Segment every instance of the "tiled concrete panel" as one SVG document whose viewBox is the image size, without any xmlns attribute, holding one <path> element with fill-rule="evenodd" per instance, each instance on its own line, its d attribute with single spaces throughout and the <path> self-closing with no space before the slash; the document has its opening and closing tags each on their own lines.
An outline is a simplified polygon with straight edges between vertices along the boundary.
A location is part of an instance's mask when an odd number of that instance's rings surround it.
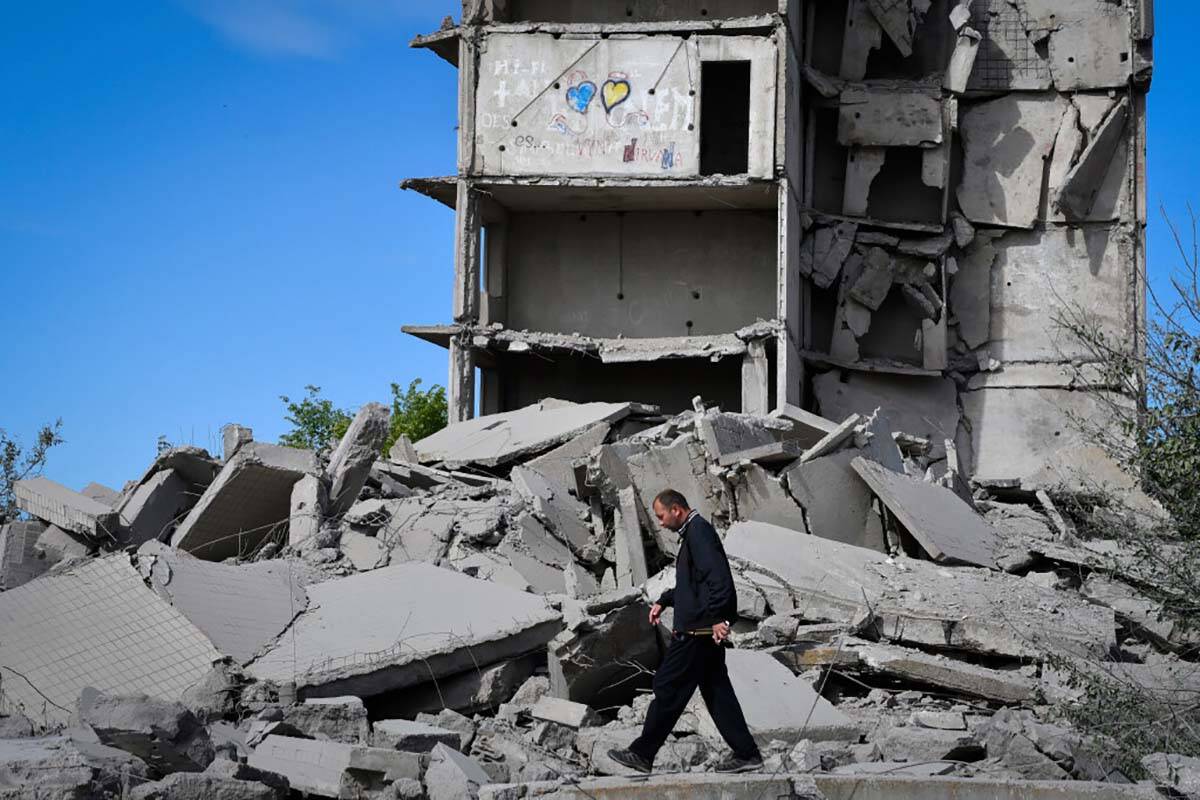
<svg viewBox="0 0 1200 800">
<path fill-rule="evenodd" d="M 303 566 L 287 560 L 276 560 L 235 566 L 200 560 L 156 542 L 148 542 L 139 549 L 139 567 L 149 572 L 154 589 L 208 636 L 218 649 L 242 663 L 248 662 L 262 648 L 271 643 L 308 604 L 308 598 L 298 579 L 304 572 Z"/>
<path fill-rule="evenodd" d="M 92 561 L 59 575 L 46 576 L 0 596 L 0 664 L 5 665 L 2 695 L 40 726 L 67 724 L 81 689 L 88 685 L 112 694 L 144 694 L 173 701 L 203 677 L 219 654 L 205 636 L 181 614 L 148 589 L 124 553 Z"/>
<path fill-rule="evenodd" d="M 24 584 L 43 573 L 53 562 L 46 558 L 35 546 L 47 526 L 43 523 L 36 521 L 17 521 L 0 527 L 0 590 L 10 590 Z"/>
</svg>

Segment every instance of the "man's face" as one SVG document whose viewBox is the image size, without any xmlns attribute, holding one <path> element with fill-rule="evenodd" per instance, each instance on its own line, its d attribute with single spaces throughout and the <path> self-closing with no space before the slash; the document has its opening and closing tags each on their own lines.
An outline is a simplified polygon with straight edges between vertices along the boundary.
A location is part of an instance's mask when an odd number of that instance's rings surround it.
<svg viewBox="0 0 1200 800">
<path fill-rule="evenodd" d="M 688 514 L 687 510 L 678 505 L 674 505 L 668 508 L 663 506 L 664 505 L 655 499 L 652 508 L 658 521 L 661 526 L 672 531 L 678 531 L 683 525 L 686 520 Z"/>
</svg>

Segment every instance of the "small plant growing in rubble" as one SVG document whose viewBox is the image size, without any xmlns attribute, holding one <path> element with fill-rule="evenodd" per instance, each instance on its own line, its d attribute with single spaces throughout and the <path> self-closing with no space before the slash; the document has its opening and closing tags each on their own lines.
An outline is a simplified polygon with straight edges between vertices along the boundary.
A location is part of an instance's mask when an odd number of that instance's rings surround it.
<svg viewBox="0 0 1200 800">
<path fill-rule="evenodd" d="M 309 449 L 319 452 L 335 446 L 352 422 L 353 415 L 347 411 L 336 407 L 331 400 L 320 397 L 320 386 L 306 385 L 305 397 L 297 402 L 285 395 L 279 396 L 286 409 L 285 420 L 292 425 L 292 429 L 280 437 L 280 444 L 292 447 Z"/>
<path fill-rule="evenodd" d="M 1076 426 L 1140 481 L 1141 488 L 1166 513 L 1148 513 L 1143 503 L 1136 509 L 1122 498 L 1098 489 L 1091 497 L 1075 498 L 1068 509 L 1082 535 L 1118 541 L 1122 551 L 1105 569 L 1160 607 L 1159 615 L 1176 625 L 1171 644 L 1179 658 L 1177 669 L 1200 672 L 1200 547 L 1200 364 L 1200 248 L 1196 214 L 1189 208 L 1192 245 L 1186 247 L 1176 226 L 1167 218 L 1182 264 L 1171 276 L 1169 291 L 1162 297 L 1149 290 L 1149 319 L 1140 322 L 1139 343 L 1116 338 L 1092 315 L 1078 307 L 1059 316 L 1058 324 L 1086 347 L 1089 357 L 1076 376 L 1090 385 L 1109 389 L 1096 395 L 1106 404 L 1107 419 L 1101 424 L 1075 419 Z M 1200 694 L 1151 689 L 1108 665 L 1052 658 L 1050 663 L 1076 692 L 1076 698 L 1059 704 L 1060 712 L 1090 737 L 1105 765 L 1136 779 L 1143 776 L 1141 757 L 1157 751 L 1200 757 Z"/>
<path fill-rule="evenodd" d="M 0 428 L 0 525 L 16 518 L 19 513 L 14 496 L 14 486 L 17 481 L 40 474 L 51 448 L 65 442 L 61 435 L 62 420 L 58 419 L 51 425 L 45 425 L 38 431 L 32 448 L 25 450 L 18 441 L 10 437 L 4 429 Z"/>
<path fill-rule="evenodd" d="M 401 391 L 399 383 L 391 383 L 391 389 L 393 397 L 391 418 L 388 436 L 383 446 L 383 452 L 387 453 L 398 438 L 403 434 L 414 442 L 433 434 L 447 425 L 448 415 L 445 387 L 435 385 L 426 390 L 420 390 L 421 379 L 414 379 L 405 391 Z"/>
</svg>

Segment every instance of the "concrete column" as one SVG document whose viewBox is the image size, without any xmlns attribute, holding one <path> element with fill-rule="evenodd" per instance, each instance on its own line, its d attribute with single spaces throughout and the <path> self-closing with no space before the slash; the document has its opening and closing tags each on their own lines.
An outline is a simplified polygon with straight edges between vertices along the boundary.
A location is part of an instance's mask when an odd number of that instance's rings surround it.
<svg viewBox="0 0 1200 800">
<path fill-rule="evenodd" d="M 457 189 L 455 245 L 455 277 L 453 311 L 454 321 L 470 324 L 479 320 L 480 248 L 479 196 L 468 180 L 459 178 Z"/>
<path fill-rule="evenodd" d="M 450 340 L 449 351 L 450 367 L 448 397 L 448 419 L 451 424 L 468 420 L 474 417 L 475 396 L 474 359 L 468 333 L 454 335 Z"/>
<path fill-rule="evenodd" d="M 799 249 L 804 235 L 800 222 L 800 199 L 795 193 L 800 187 L 787 178 L 782 178 L 779 185 L 778 200 L 777 308 L 776 313 L 783 326 L 779 334 L 776 350 L 776 402 L 802 406 L 803 364 L 800 352 L 805 345 L 806 301 L 806 283 L 800 274 Z"/>
<path fill-rule="evenodd" d="M 748 351 L 743 358 L 742 371 L 742 413 L 766 415 L 769 411 L 769 368 L 765 345 L 762 340 L 754 340 L 747 343 Z"/>
</svg>

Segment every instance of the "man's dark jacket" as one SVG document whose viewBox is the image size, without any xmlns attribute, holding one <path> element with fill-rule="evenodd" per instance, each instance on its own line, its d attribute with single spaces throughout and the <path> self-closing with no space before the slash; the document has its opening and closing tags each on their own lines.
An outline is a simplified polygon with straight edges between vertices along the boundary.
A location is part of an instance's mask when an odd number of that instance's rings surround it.
<svg viewBox="0 0 1200 800">
<path fill-rule="evenodd" d="M 737 597 L 732 575 L 723 546 L 713 526 L 698 514 L 693 513 L 679 533 L 682 541 L 677 559 L 675 587 L 664 592 L 657 602 L 662 606 L 674 606 L 673 631 L 680 632 L 707 628 L 722 622 L 733 623 L 737 618 Z"/>
</svg>

